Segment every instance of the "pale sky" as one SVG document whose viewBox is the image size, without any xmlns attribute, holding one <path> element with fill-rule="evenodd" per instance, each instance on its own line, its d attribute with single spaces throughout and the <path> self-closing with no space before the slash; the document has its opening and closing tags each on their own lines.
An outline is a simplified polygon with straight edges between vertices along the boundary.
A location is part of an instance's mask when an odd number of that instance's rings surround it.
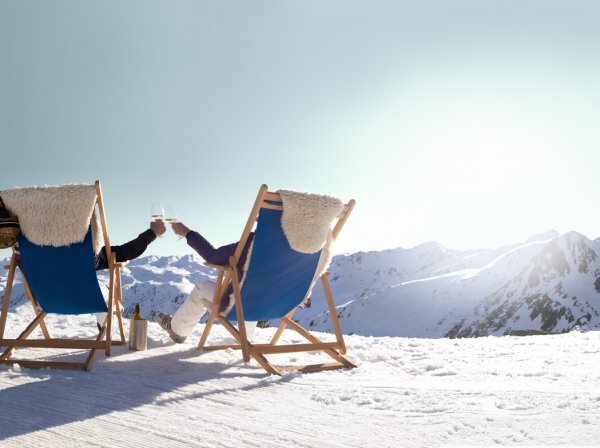
<svg viewBox="0 0 600 448">
<path fill-rule="evenodd" d="M 600 2 L 573 0 L 286 1 L 80 1 L 0 1 L 0 189 L 21 186 L 102 181 L 112 244 L 123 243 L 146 228 L 152 202 L 161 201 L 174 207 L 182 221 L 216 245 L 237 241 L 260 185 L 329 194 L 358 203 L 335 249 L 336 253 L 414 246 L 433 239 L 451 248 L 470 249 L 514 243 L 552 228 L 562 232 L 576 230 L 592 238 L 600 236 L 600 208 L 595 205 L 600 157 Z M 192 252 L 171 233 L 150 246 L 147 254 L 176 255 Z"/>
</svg>

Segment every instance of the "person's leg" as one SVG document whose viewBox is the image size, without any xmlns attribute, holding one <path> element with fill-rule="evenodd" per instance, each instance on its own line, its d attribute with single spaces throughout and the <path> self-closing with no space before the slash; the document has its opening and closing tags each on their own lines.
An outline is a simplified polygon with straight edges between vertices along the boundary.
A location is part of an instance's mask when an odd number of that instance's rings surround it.
<svg viewBox="0 0 600 448">
<path fill-rule="evenodd" d="M 192 332 L 195 326 L 205 313 L 212 300 L 215 288 L 215 283 L 211 281 L 206 281 L 196 285 L 185 301 L 179 308 L 171 319 L 171 327 L 174 332 L 183 337 L 189 336 Z"/>
</svg>

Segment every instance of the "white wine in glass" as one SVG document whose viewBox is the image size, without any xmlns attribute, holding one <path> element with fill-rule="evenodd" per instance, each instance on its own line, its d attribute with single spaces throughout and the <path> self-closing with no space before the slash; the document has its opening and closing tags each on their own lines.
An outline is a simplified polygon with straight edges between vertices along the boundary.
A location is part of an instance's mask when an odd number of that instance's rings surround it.
<svg viewBox="0 0 600 448">
<path fill-rule="evenodd" d="M 165 221 L 168 223 L 173 223 L 178 222 L 178 216 L 173 207 L 171 206 L 166 206 L 164 210 L 165 210 Z M 180 240 L 184 237 L 178 236 L 177 240 Z"/>
<path fill-rule="evenodd" d="M 175 212 L 173 207 L 169 206 L 165 206 L 167 207 L 164 207 L 164 211 L 165 215 L 164 220 L 169 223 L 178 222 L 178 216 Z"/>
<path fill-rule="evenodd" d="M 151 206 L 151 221 L 154 222 L 160 220 L 164 220 L 165 218 L 165 213 L 163 208 L 162 203 L 153 203 Z"/>
<path fill-rule="evenodd" d="M 161 220 L 165 220 L 165 213 L 162 204 L 163 203 L 152 203 L 151 208 L 151 216 L 150 218 L 151 222 L 155 222 Z M 158 236 L 162 238 L 162 235 Z"/>
</svg>

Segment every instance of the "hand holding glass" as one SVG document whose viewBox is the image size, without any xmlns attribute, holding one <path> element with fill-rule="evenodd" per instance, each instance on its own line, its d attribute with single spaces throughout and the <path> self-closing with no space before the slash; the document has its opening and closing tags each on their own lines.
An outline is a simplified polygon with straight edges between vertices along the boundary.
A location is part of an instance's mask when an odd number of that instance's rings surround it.
<svg viewBox="0 0 600 448">
<path fill-rule="evenodd" d="M 163 208 L 162 203 L 158 202 L 154 203 L 152 203 L 151 208 L 151 221 L 153 222 L 161 220 L 165 220 L 165 213 Z M 158 236 L 162 238 L 162 235 Z"/>
<path fill-rule="evenodd" d="M 173 223 L 178 222 L 178 216 L 173 207 L 171 206 L 166 206 L 165 209 L 165 221 L 172 224 Z M 184 237 L 178 236 L 177 240 L 180 240 Z"/>
</svg>

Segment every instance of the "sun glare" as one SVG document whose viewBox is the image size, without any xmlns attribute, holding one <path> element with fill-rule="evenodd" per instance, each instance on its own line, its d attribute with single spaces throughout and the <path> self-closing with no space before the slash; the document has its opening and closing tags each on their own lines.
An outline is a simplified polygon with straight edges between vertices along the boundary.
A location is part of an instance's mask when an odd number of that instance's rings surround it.
<svg viewBox="0 0 600 448">
<path fill-rule="evenodd" d="M 437 92 L 416 93 L 409 104 L 403 103 L 402 118 L 388 135 L 395 135 L 394 147 L 383 159 L 397 162 L 381 167 L 387 174 L 386 186 L 400 193 L 387 234 L 398 241 L 387 246 L 407 246 L 433 240 L 457 249 L 491 247 L 518 242 L 555 225 L 550 216 L 554 203 L 563 197 L 555 178 L 556 151 L 561 142 L 553 135 L 552 121 L 534 100 L 480 90 L 468 97 L 466 89 L 444 84 Z M 382 241 L 377 247 L 385 247 Z"/>
<path fill-rule="evenodd" d="M 430 148 L 428 163 L 429 194 L 435 206 L 438 219 L 446 219 L 448 238 L 464 248 L 476 245 L 492 245 L 508 239 L 521 229 L 526 229 L 524 221 L 535 217 L 530 212 L 538 197 L 544 194 L 544 173 L 549 172 L 551 160 L 540 141 L 533 131 L 518 123 L 505 120 L 500 122 L 472 114 L 468 116 L 460 115 L 446 117 L 445 132 L 438 132 L 431 136 L 427 144 Z"/>
</svg>

